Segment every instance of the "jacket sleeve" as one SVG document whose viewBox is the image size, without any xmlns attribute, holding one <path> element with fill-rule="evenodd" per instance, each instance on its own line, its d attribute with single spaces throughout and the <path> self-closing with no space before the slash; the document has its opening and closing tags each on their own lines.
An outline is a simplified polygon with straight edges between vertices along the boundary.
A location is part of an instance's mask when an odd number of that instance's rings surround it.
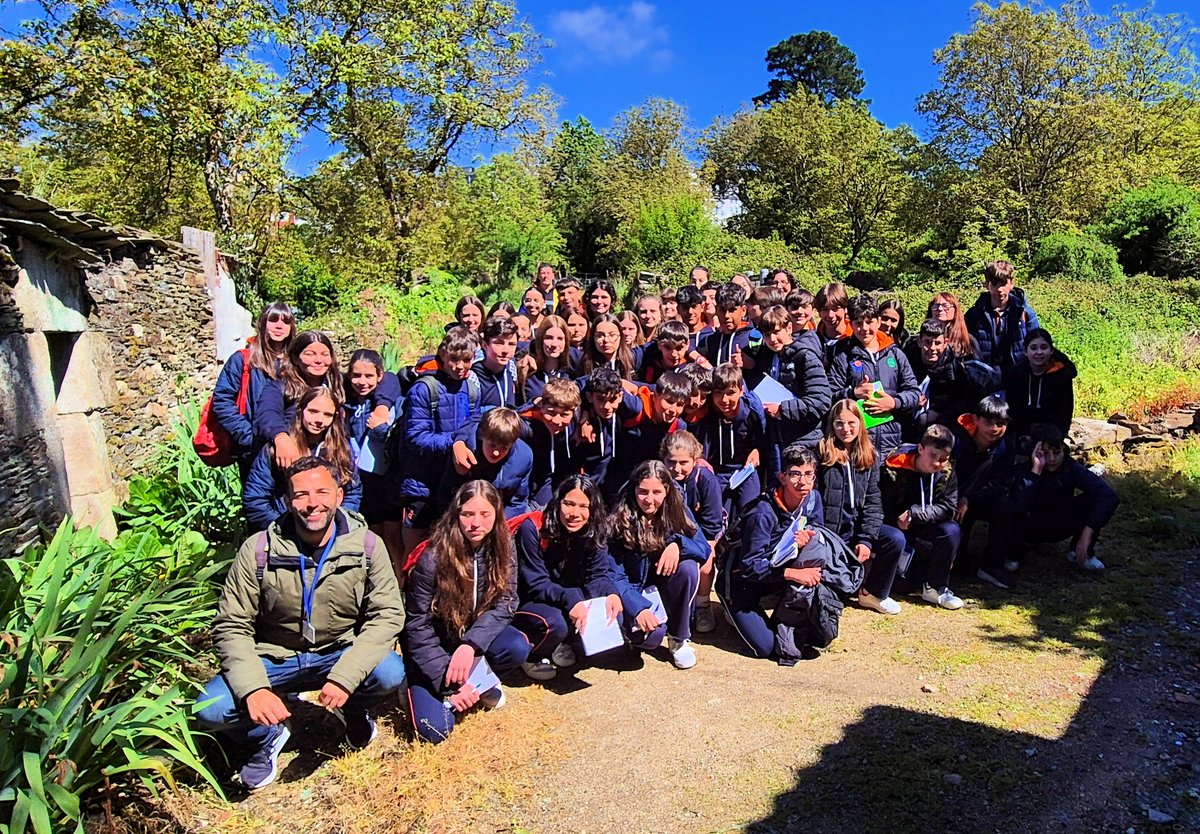
<svg viewBox="0 0 1200 834">
<path fill-rule="evenodd" d="M 590 562 L 585 566 L 584 575 L 584 586 L 589 598 L 605 597 L 611 594 L 619 595 L 619 589 L 614 581 L 610 567 L 611 557 L 606 545 L 592 552 Z"/>
<path fill-rule="evenodd" d="M 285 414 L 286 410 L 284 392 L 282 384 L 277 380 L 268 379 L 263 387 L 257 403 L 254 418 L 254 429 L 257 435 L 268 442 L 272 441 L 276 436 L 287 432 L 288 428 Z"/>
<path fill-rule="evenodd" d="M 390 409 L 395 407 L 403 399 L 399 379 L 393 372 L 385 371 L 379 384 L 372 395 L 373 406 L 385 405 Z"/>
<path fill-rule="evenodd" d="M 243 510 L 248 522 L 254 530 L 266 530 L 284 511 L 283 502 L 276 481 L 270 446 L 264 446 L 258 453 L 251 465 L 243 489 Z"/>
<path fill-rule="evenodd" d="M 440 690 L 444 687 L 445 674 L 450 658 L 437 633 L 432 610 L 436 570 L 436 553 L 427 546 L 408 576 L 404 590 L 407 621 L 401 635 L 401 643 L 404 655 L 409 663 L 415 666 L 432 685 Z"/>
<path fill-rule="evenodd" d="M 259 613 L 261 589 L 256 573 L 256 560 L 255 553 L 260 534 L 255 534 L 243 543 L 227 575 L 212 630 L 212 635 L 222 672 L 234 696 L 239 702 L 255 691 L 271 687 L 264 664 L 256 650 L 255 624 Z"/>
<path fill-rule="evenodd" d="M 510 454 L 510 466 L 507 475 L 513 484 L 505 511 L 506 517 L 511 518 L 529 511 L 529 486 L 532 467 L 532 452 L 526 443 L 518 438 Z"/>
<path fill-rule="evenodd" d="M 699 501 L 699 508 L 695 519 L 707 541 L 714 541 L 721 533 L 724 526 L 724 511 L 721 486 L 715 475 L 709 469 L 700 469 L 697 474 L 697 480 L 696 484 Z"/>
<path fill-rule="evenodd" d="M 518 568 L 516 557 L 511 566 L 508 590 L 496 600 L 495 606 L 485 612 L 468 628 L 463 636 L 463 643 L 470 645 L 477 655 L 481 655 L 488 649 L 495 638 L 511 624 L 517 605 Z"/>
<path fill-rule="evenodd" d="M 897 391 L 892 395 L 897 404 L 896 410 L 907 413 L 914 413 L 919 407 L 920 392 L 919 385 L 908 359 L 899 349 L 892 351 L 897 363 Z"/>
<path fill-rule="evenodd" d="M 841 351 L 836 351 L 829 364 L 828 373 L 828 381 L 831 393 L 831 397 L 834 401 L 844 398 L 854 398 L 854 383 L 847 354 Z"/>
<path fill-rule="evenodd" d="M 518 528 L 515 541 L 518 558 L 520 579 L 520 594 L 523 601 L 546 603 L 566 612 L 586 598 L 582 590 L 577 588 L 567 588 L 553 581 L 546 566 L 540 540 L 540 533 L 532 520 L 526 519 Z"/>
<path fill-rule="evenodd" d="M 856 529 L 851 542 L 852 546 L 861 543 L 873 548 L 883 522 L 882 504 L 879 486 L 879 467 L 872 467 L 867 473 L 867 484 L 862 509 L 857 512 Z"/>
<path fill-rule="evenodd" d="M 452 446 L 455 438 L 453 432 L 441 432 L 434 424 L 430 398 L 430 387 L 423 383 L 413 384 L 408 397 L 408 414 L 405 430 L 412 446 L 418 453 L 431 454 L 444 453 Z"/>
<path fill-rule="evenodd" d="M 651 607 L 649 601 L 642 595 L 640 590 L 629 577 L 625 567 L 625 557 L 628 556 L 623 545 L 618 542 L 613 542 L 607 551 L 609 555 L 607 569 L 610 580 L 621 600 L 624 612 L 628 615 L 634 617 Z"/>
<path fill-rule="evenodd" d="M 687 560 L 696 561 L 702 564 L 707 561 L 711 553 L 711 549 L 704 535 L 703 531 L 696 522 L 690 510 L 685 506 L 685 511 L 694 528 L 693 532 L 689 535 L 681 530 L 676 534 L 675 541 L 679 544 L 681 560 Z"/>
<path fill-rule="evenodd" d="M 393 648 L 404 626 L 405 618 L 401 594 L 384 541 L 378 538 L 368 569 L 366 609 L 365 621 L 351 644 L 341 656 L 328 675 L 329 680 L 353 693 Z M 375 535 L 366 531 L 367 536 Z"/>
<path fill-rule="evenodd" d="M 796 398 L 780 403 L 780 416 L 784 419 L 811 427 L 819 424 L 832 403 L 829 378 L 818 358 L 810 350 L 800 349 L 795 352 L 795 379 L 792 390 Z"/>
<path fill-rule="evenodd" d="M 255 437 L 254 428 L 249 417 L 238 410 L 237 401 L 241 388 L 243 371 L 247 360 L 243 351 L 237 351 L 228 358 L 218 377 L 212 396 L 211 412 L 239 447 L 248 448 L 253 446 Z"/>
<path fill-rule="evenodd" d="M 782 572 L 779 568 L 772 567 L 770 561 L 775 545 L 773 536 L 776 525 L 773 514 L 764 512 L 752 512 L 745 520 L 741 534 L 741 564 L 742 574 L 751 581 L 766 582 L 781 578 Z"/>
<path fill-rule="evenodd" d="M 1072 460 L 1067 463 L 1071 466 L 1072 481 L 1075 488 L 1081 490 L 1088 502 L 1089 510 L 1085 524 L 1097 532 L 1110 521 L 1119 503 L 1119 498 L 1110 485 L 1080 462 Z"/>
</svg>

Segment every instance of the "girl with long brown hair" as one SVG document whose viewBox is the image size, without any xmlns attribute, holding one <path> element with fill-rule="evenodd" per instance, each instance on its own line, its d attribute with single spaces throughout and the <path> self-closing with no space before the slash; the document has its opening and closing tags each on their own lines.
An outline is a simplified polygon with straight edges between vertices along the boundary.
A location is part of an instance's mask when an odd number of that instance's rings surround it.
<svg viewBox="0 0 1200 834">
<path fill-rule="evenodd" d="M 975 339 L 970 334 L 960 302 L 954 294 L 947 292 L 939 292 L 933 296 L 928 309 L 928 317 L 945 323 L 947 330 L 947 342 L 957 356 L 962 359 L 980 359 L 979 350 Z"/>
<path fill-rule="evenodd" d="M 906 546 L 903 534 L 897 529 L 883 524 L 883 513 L 879 482 L 878 456 L 865 427 L 864 415 L 856 400 L 843 399 L 834 403 L 826 416 L 823 437 L 818 445 L 819 468 L 817 486 L 822 498 L 824 510 L 824 526 L 841 538 L 868 571 L 858 597 L 860 607 L 891 615 L 900 613 L 901 607 L 889 597 L 900 558 Z"/>
<path fill-rule="evenodd" d="M 361 502 L 361 483 L 356 472 L 338 403 L 328 387 L 317 386 L 308 389 L 298 402 L 288 430 L 288 437 L 298 450 L 298 457 L 317 456 L 329 461 L 337 469 L 343 496 L 340 507 L 357 512 Z M 274 464 L 269 448 L 264 447 L 251 464 L 243 490 L 243 502 L 246 519 L 254 530 L 264 530 L 287 511 L 285 467 Z"/>
<path fill-rule="evenodd" d="M 409 711 L 417 737 L 435 744 L 445 740 L 455 726 L 455 716 L 479 704 L 492 709 L 504 704 L 504 696 L 498 684 L 481 693 L 467 682 L 480 659 L 484 659 L 494 676 L 502 677 L 525 661 L 531 648 L 527 637 L 511 625 L 517 602 L 517 564 L 512 536 L 505 524 L 501 496 L 490 483 L 476 479 L 461 486 L 419 553 L 405 584 L 405 608 L 408 618 L 400 640 L 409 678 Z"/>
<path fill-rule="evenodd" d="M 613 575 L 624 610 L 623 622 L 634 644 L 646 649 L 658 648 L 665 635 L 672 660 L 677 668 L 686 669 L 695 665 L 696 657 L 690 643 L 692 609 L 699 582 L 699 568 L 709 557 L 709 547 L 666 466 L 660 460 L 646 460 L 635 468 L 620 495 L 611 520 L 612 527 L 609 548 L 614 564 Z"/>
<path fill-rule="evenodd" d="M 281 365 L 276 379 L 270 381 L 264 388 L 254 420 L 255 432 L 271 445 L 275 462 L 280 468 L 286 468 L 300 456 L 299 448 L 292 443 L 288 435 L 288 429 L 298 401 L 311 386 L 326 386 L 340 408 L 345 401 L 343 376 L 337 362 L 335 346 L 324 332 L 309 330 L 296 335 L 287 349 L 286 360 Z"/>
<path fill-rule="evenodd" d="M 557 315 L 545 315 L 537 327 L 530 345 L 529 355 L 518 361 L 518 388 L 523 394 L 524 402 L 531 402 L 540 397 L 548 378 L 570 378 L 569 340 L 566 321 Z"/>
<path fill-rule="evenodd" d="M 625 342 L 618 317 L 608 313 L 597 315 L 592 321 L 591 328 L 583 346 L 582 374 L 588 375 L 597 367 L 605 366 L 614 368 L 623 380 L 632 380 L 634 372 L 637 368 L 641 351 L 634 352 Z"/>
</svg>

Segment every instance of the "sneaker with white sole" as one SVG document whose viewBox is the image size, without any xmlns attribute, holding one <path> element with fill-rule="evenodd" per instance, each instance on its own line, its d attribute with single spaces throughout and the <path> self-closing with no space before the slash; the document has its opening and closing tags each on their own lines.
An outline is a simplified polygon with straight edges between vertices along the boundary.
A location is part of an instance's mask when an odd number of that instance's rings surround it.
<svg viewBox="0 0 1200 834">
<path fill-rule="evenodd" d="M 889 597 L 879 598 L 868 592 L 864 589 L 860 589 L 858 596 L 858 606 L 887 615 L 898 615 L 902 610 L 900 605 Z"/>
<path fill-rule="evenodd" d="M 345 724 L 345 735 L 348 746 L 354 750 L 362 750 L 378 737 L 378 730 L 375 720 L 366 709 L 349 710 L 343 709 L 343 717 Z"/>
<path fill-rule="evenodd" d="M 252 792 L 267 786 L 275 781 L 278 775 L 278 760 L 280 753 L 290 737 L 290 730 L 286 724 L 278 724 L 271 728 L 271 732 L 264 738 L 257 749 L 241 769 L 239 774 L 242 784 L 247 790 Z"/>
<path fill-rule="evenodd" d="M 681 641 L 668 636 L 668 648 L 673 664 L 679 669 L 689 669 L 696 665 L 697 659 L 695 651 L 688 640 Z"/>
<path fill-rule="evenodd" d="M 1020 566 L 1018 561 L 1014 560 L 1008 560 L 1003 563 L 1004 570 L 1010 573 L 1016 573 L 1019 569 Z"/>
<path fill-rule="evenodd" d="M 552 653 L 550 659 L 553 665 L 560 668 L 567 668 L 575 666 L 577 662 L 577 657 L 572 647 L 565 642 L 558 645 Z"/>
<path fill-rule="evenodd" d="M 948 610 L 958 610 L 963 608 L 964 604 L 963 600 L 959 598 L 948 588 L 938 590 L 928 585 L 923 585 L 921 596 L 923 600 Z"/>
<path fill-rule="evenodd" d="M 695 631 L 698 633 L 712 633 L 716 628 L 716 620 L 712 604 L 708 602 L 702 602 L 697 605 L 695 615 Z"/>
<path fill-rule="evenodd" d="M 503 708 L 506 704 L 506 695 L 501 687 L 497 685 L 488 691 L 481 693 L 478 701 L 479 705 L 488 710 L 495 710 Z"/>
<path fill-rule="evenodd" d="M 1090 556 L 1082 563 L 1076 561 L 1075 553 L 1072 549 L 1068 548 L 1065 557 L 1067 562 L 1073 566 L 1085 571 L 1097 572 L 1105 570 L 1105 565 L 1099 559 L 1094 556 Z"/>
<path fill-rule="evenodd" d="M 977 572 L 977 578 L 986 583 L 1005 590 L 1011 589 L 1015 583 L 1015 579 L 1007 571 L 1002 568 L 980 568 Z"/>
<path fill-rule="evenodd" d="M 524 662 L 521 665 L 526 676 L 535 681 L 547 681 L 555 679 L 557 675 L 557 669 L 549 659 L 543 659 L 538 661 Z"/>
</svg>

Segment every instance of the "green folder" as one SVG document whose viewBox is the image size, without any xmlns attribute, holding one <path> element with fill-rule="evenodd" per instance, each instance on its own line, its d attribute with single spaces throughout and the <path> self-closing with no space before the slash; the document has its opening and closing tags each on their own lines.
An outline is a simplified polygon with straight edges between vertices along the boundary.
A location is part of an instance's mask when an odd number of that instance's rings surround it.
<svg viewBox="0 0 1200 834">
<path fill-rule="evenodd" d="M 894 418 L 890 413 L 880 416 L 875 416 L 871 414 L 865 409 L 864 400 L 858 399 L 857 403 L 862 412 L 864 419 L 864 428 L 868 431 L 878 426 L 892 422 Z M 883 392 L 882 383 L 876 380 L 873 384 L 874 390 L 871 395 L 872 399 L 877 397 Z"/>
</svg>

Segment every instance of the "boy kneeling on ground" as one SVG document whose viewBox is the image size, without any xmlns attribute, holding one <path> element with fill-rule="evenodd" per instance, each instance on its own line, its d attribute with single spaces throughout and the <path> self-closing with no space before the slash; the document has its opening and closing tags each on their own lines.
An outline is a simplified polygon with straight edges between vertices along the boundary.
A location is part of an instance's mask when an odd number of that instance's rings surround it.
<svg viewBox="0 0 1200 834">
<path fill-rule="evenodd" d="M 319 704 L 342 713 L 349 747 L 360 750 L 376 738 L 376 725 L 369 709 L 404 683 L 404 665 L 393 649 L 405 619 L 399 588 L 385 547 L 360 516 L 341 509 L 342 492 L 334 466 L 320 457 L 303 457 L 286 470 L 289 511 L 265 531 L 252 536 L 242 546 L 228 574 L 212 633 L 222 673 L 210 682 L 199 699 L 198 721 L 207 729 L 222 731 L 231 741 L 251 747 L 251 754 L 239 773 L 244 786 L 252 792 L 276 780 L 279 755 L 291 734 L 286 723 L 291 713 L 280 695 L 320 689 Z"/>
</svg>

